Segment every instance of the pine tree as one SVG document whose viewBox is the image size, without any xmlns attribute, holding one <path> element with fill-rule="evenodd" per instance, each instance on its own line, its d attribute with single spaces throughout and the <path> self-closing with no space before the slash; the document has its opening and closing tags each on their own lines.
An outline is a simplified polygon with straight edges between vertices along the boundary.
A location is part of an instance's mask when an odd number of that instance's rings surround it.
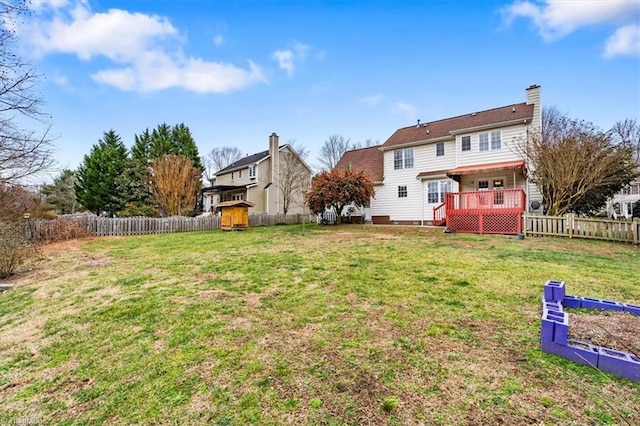
<svg viewBox="0 0 640 426">
<path fill-rule="evenodd" d="M 126 195 L 118 191 L 117 179 L 124 173 L 127 160 L 127 150 L 119 136 L 113 129 L 104 133 L 103 138 L 92 149 L 89 155 L 85 155 L 83 162 L 77 173 L 77 181 L 75 187 L 77 200 L 87 209 L 97 214 L 105 212 L 111 216 L 120 211 L 126 203 Z"/>
<path fill-rule="evenodd" d="M 55 207 L 60 214 L 71 214 L 76 212 L 77 206 L 77 202 L 75 192 L 76 175 L 74 171 L 65 168 L 54 180 L 52 184 L 47 184 L 43 185 L 40 191 L 45 197 L 46 202 Z"/>
</svg>

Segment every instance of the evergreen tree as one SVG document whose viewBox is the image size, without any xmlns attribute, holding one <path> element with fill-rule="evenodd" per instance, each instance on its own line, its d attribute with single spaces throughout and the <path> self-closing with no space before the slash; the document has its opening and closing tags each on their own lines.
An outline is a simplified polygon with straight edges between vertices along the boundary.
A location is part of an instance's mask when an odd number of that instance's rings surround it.
<svg viewBox="0 0 640 426">
<path fill-rule="evenodd" d="M 59 176 L 55 178 L 52 184 L 47 184 L 43 185 L 40 191 L 45 197 L 46 202 L 55 207 L 58 213 L 63 214 L 71 214 L 75 213 L 78 206 L 75 193 L 76 175 L 74 171 L 68 169 L 64 169 Z"/>
<path fill-rule="evenodd" d="M 117 193 L 122 194 L 125 198 L 125 203 L 123 209 L 117 214 L 122 217 L 143 216 L 157 216 L 154 199 L 150 187 L 149 169 L 134 158 L 128 158 L 126 162 L 124 170 L 122 174 L 116 178 Z"/>
<path fill-rule="evenodd" d="M 182 123 L 172 127 L 163 122 L 152 130 L 147 129 L 139 135 L 135 135 L 135 141 L 131 150 L 132 158 L 131 168 L 121 180 L 124 192 L 134 197 L 128 201 L 125 215 L 142 214 L 148 215 L 154 212 L 157 204 L 150 184 L 151 168 L 153 163 L 167 155 L 182 156 L 188 158 L 196 169 L 201 173 L 204 169 L 196 144 L 188 127 Z M 140 184 L 134 183 L 139 178 Z"/>
<path fill-rule="evenodd" d="M 126 200 L 123 196 L 127 196 L 118 191 L 118 179 L 125 171 L 127 159 L 127 150 L 119 136 L 113 129 L 104 133 L 103 138 L 92 149 L 89 155 L 85 155 L 83 162 L 77 173 L 77 181 L 75 186 L 77 199 L 86 209 L 98 214 L 105 212 L 110 215 L 114 215 L 124 207 Z"/>
<path fill-rule="evenodd" d="M 137 162 L 146 167 L 150 160 L 151 134 L 147 128 L 140 136 L 136 135 L 134 137 L 134 144 L 131 150 L 131 155 L 133 160 Z"/>
<path fill-rule="evenodd" d="M 191 160 L 196 168 L 201 171 L 204 169 L 198 149 L 194 139 L 188 127 L 182 123 L 173 127 L 171 131 L 172 141 L 175 148 L 175 152 L 171 152 L 172 154 L 185 156 Z"/>
<path fill-rule="evenodd" d="M 203 167 L 197 146 L 188 127 L 182 123 L 172 127 L 163 122 L 150 132 L 148 128 L 140 135 L 135 135 L 135 141 L 131 151 L 133 159 L 148 166 L 153 161 L 169 154 L 184 156 L 190 159 L 195 167 L 202 171 Z"/>
<path fill-rule="evenodd" d="M 173 144 L 171 127 L 165 123 L 158 125 L 151 133 L 149 152 L 149 162 L 160 158 L 167 154 L 177 154 L 177 147 Z"/>
</svg>

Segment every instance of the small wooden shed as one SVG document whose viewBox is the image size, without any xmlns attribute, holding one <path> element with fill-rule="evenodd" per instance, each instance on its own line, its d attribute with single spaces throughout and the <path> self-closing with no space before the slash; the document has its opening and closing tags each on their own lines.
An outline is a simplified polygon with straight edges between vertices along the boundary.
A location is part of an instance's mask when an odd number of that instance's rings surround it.
<svg viewBox="0 0 640 426">
<path fill-rule="evenodd" d="M 241 200 L 236 200 L 232 201 L 227 201 L 219 203 L 214 208 L 221 210 L 221 230 L 243 230 L 248 228 L 249 224 L 248 208 L 256 206 L 252 202 Z"/>
</svg>

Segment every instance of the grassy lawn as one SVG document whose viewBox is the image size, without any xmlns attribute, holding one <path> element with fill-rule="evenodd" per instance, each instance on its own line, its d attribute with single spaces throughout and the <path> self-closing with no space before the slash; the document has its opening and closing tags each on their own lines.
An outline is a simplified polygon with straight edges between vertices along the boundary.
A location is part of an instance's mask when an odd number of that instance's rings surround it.
<svg viewBox="0 0 640 426">
<path fill-rule="evenodd" d="M 43 248 L 31 271 L 13 279 L 14 290 L 0 294 L 0 424 L 31 420 L 46 424 L 337 424 L 640 424 L 640 385 L 539 351 L 540 301 L 544 282 L 550 278 L 567 281 L 568 293 L 640 304 L 640 249 L 627 245 L 578 240 L 444 234 L 440 229 L 352 226 L 301 229 L 301 225 L 257 228 L 235 233 L 204 232 L 66 242 Z"/>
</svg>

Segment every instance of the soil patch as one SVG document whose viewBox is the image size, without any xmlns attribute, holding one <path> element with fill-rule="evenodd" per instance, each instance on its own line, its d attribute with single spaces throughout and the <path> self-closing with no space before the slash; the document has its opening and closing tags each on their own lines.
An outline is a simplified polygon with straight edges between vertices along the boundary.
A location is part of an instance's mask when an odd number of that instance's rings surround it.
<svg viewBox="0 0 640 426">
<path fill-rule="evenodd" d="M 631 353 L 640 357 L 640 316 L 624 312 L 610 311 L 595 311 L 584 313 L 571 312 L 569 322 L 569 338 L 620 351 Z"/>
</svg>

